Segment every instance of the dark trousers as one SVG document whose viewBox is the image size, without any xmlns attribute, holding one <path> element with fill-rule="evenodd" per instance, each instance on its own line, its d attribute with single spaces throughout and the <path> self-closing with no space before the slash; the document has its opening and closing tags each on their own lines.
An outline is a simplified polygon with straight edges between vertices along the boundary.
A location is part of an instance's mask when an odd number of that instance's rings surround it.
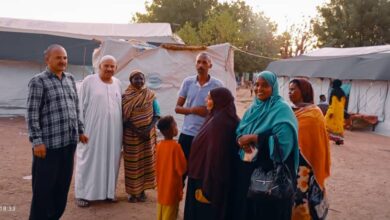
<svg viewBox="0 0 390 220">
<path fill-rule="evenodd" d="M 185 203 L 184 216 L 184 220 L 208 220 L 217 219 L 215 211 L 210 204 L 200 203 L 202 202 L 197 201 L 195 197 L 195 190 L 201 188 L 201 180 L 196 180 L 189 177 L 188 180 L 188 184 L 186 194 Z"/>
<path fill-rule="evenodd" d="M 192 136 L 181 133 L 179 137 L 178 141 L 181 146 L 187 161 L 188 161 L 191 147 L 194 136 Z"/>
<path fill-rule="evenodd" d="M 194 139 L 194 136 L 192 136 L 181 133 L 179 137 L 178 141 L 181 146 L 186 159 L 188 164 L 189 154 L 190 156 L 190 151 L 193 139 Z M 185 185 L 184 183 L 188 173 L 186 172 L 183 176 L 183 188 Z"/>
<path fill-rule="evenodd" d="M 33 156 L 32 173 L 32 193 L 33 193 L 31 205 L 30 215 L 29 219 L 32 220 L 60 219 L 64 211 L 66 206 L 68 193 L 72 177 L 73 172 L 74 152 L 75 154 L 76 145 L 69 145 L 65 147 L 57 149 L 47 149 L 46 156 L 44 159 Z"/>
</svg>

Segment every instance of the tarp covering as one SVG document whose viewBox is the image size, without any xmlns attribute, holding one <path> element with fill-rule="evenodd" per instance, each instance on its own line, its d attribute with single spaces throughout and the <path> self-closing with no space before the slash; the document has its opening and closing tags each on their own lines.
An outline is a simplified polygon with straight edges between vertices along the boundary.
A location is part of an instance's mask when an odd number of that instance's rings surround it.
<svg viewBox="0 0 390 220">
<path fill-rule="evenodd" d="M 384 45 L 382 46 L 361 47 L 353 48 L 325 48 L 314 51 L 304 55 L 289 59 L 276 61 L 270 63 L 267 69 L 276 73 L 280 84 L 281 95 L 288 101 L 288 82 L 292 79 L 299 77 L 307 78 L 313 84 L 315 103 L 318 103 L 318 95 L 325 94 L 329 99 L 329 88 L 331 79 L 339 79 L 343 80 L 343 89 L 349 95 L 348 106 L 348 112 L 360 114 L 367 116 L 377 116 L 379 121 L 375 132 L 390 136 L 390 45 Z"/>
<path fill-rule="evenodd" d="M 363 114 L 368 115 L 373 115 L 378 116 L 379 121 L 384 121 L 385 101 L 387 97 L 388 87 L 388 81 L 366 81 L 356 80 L 352 82 L 351 92 L 349 98 L 348 112 Z"/>
<path fill-rule="evenodd" d="M 171 28 L 169 23 L 145 23 L 123 24 L 93 23 L 58 22 L 50 21 L 6 18 L 0 18 L 0 31 L 7 32 L 13 32 L 32 33 L 53 35 L 74 38 L 91 40 L 96 39 L 102 41 L 108 39 L 121 39 L 128 40 L 133 39 L 147 42 L 162 43 L 175 43 L 184 44 L 181 40 L 173 35 Z"/>
<path fill-rule="evenodd" d="M 144 72 L 146 76 L 146 82 L 149 88 L 156 92 L 163 116 L 169 114 L 174 116 L 178 122 L 179 126 L 181 125 L 183 118 L 174 112 L 178 96 L 178 91 L 184 78 L 190 76 L 197 74 L 195 66 L 195 62 L 197 54 L 202 51 L 196 50 L 170 50 L 165 48 L 159 47 L 154 48 L 150 47 L 143 48 L 129 43 L 118 41 L 108 40 L 102 44 L 100 50 L 97 50 L 94 56 L 94 67 L 102 56 L 109 54 L 117 58 L 119 71 L 116 75 L 122 82 L 125 89 L 129 84 L 129 75 L 133 70 L 138 69 Z M 226 87 L 230 89 L 235 97 L 236 91 L 236 83 L 234 71 L 234 54 L 229 44 L 222 44 L 207 47 L 206 51 L 211 55 L 213 65 L 209 73 L 223 82 Z"/>
<path fill-rule="evenodd" d="M 0 60 L 0 116 L 19 115 L 25 115 L 26 111 L 26 104 L 28 89 L 28 83 L 33 76 L 38 73 L 45 69 L 45 65 L 34 62 L 8 61 Z M 67 71 L 71 72 L 77 80 L 82 80 L 84 77 L 92 72 L 92 68 L 82 66 L 68 65 Z"/>
<path fill-rule="evenodd" d="M 44 59 L 43 51 L 51 44 L 61 44 L 67 51 L 68 59 L 68 63 L 76 65 L 92 65 L 92 55 L 94 50 L 98 47 L 100 43 L 96 41 L 57 36 L 42 34 L 28 33 L 6 32 L 0 32 L 0 60 L 32 61 L 42 63 Z"/>
<path fill-rule="evenodd" d="M 58 22 L 34 20 L 4 18 L 0 18 L 0 59 L 5 60 L 30 61 L 42 62 L 43 58 L 43 52 L 49 45 L 54 43 L 63 45 L 67 51 L 70 64 L 79 65 L 91 65 L 93 50 L 99 46 L 100 42 L 109 39 L 137 40 L 155 43 L 168 43 L 183 44 L 181 39 L 173 35 L 169 23 L 151 23 L 129 24 L 110 24 Z"/>
<path fill-rule="evenodd" d="M 330 85 L 330 79 L 310 78 L 309 77 L 309 81 L 312 85 L 314 92 L 314 103 L 319 103 L 319 97 L 322 93 L 323 94 L 328 98 L 328 94 Z M 288 94 L 289 90 L 289 84 L 290 80 L 294 79 L 294 77 L 290 78 L 290 77 L 283 76 L 279 76 L 278 78 L 279 88 L 280 95 L 287 101 L 289 102 L 289 98 Z"/>
<path fill-rule="evenodd" d="M 355 80 L 353 79 L 366 80 L 390 80 L 390 45 L 384 45 L 382 46 L 363 47 L 351 48 L 325 48 L 293 58 L 271 62 L 267 68 L 267 70 L 274 72 L 279 76 L 299 77 L 333 78 Z"/>
<path fill-rule="evenodd" d="M 152 45 L 127 42 L 115 40 L 103 41 L 101 48 L 94 55 L 94 65 L 98 62 L 103 55 L 110 54 L 116 57 L 118 61 L 119 71 L 115 76 L 123 82 L 123 90 L 127 87 L 129 83 L 128 78 L 131 71 L 135 69 L 140 69 L 145 73 L 147 78 L 146 82 L 148 86 L 156 92 L 158 100 L 161 106 L 162 114 L 170 114 L 176 117 L 179 125 L 181 124 L 183 118 L 174 113 L 174 109 L 176 105 L 178 91 L 184 78 L 188 76 L 196 74 L 195 63 L 195 57 L 201 51 L 197 50 L 170 50 Z M 0 116 L 19 115 L 25 115 L 26 111 L 27 85 L 33 75 L 44 70 L 45 65 L 37 62 L 13 61 L 0 60 Z M 211 56 L 213 60 L 213 66 L 210 72 L 211 75 L 221 80 L 232 92 L 235 96 L 236 88 L 236 84 L 234 72 L 234 54 L 229 44 L 223 44 L 207 47 L 206 50 Z M 66 71 L 73 73 L 78 81 L 76 85 L 80 85 L 82 79 L 93 72 L 92 67 L 69 65 Z"/>
<path fill-rule="evenodd" d="M 377 126 L 376 131 L 384 135 L 390 136 L 390 81 L 388 81 L 388 85 L 387 96 L 384 108 L 385 109 L 384 114 L 384 123 L 379 123 Z"/>
</svg>

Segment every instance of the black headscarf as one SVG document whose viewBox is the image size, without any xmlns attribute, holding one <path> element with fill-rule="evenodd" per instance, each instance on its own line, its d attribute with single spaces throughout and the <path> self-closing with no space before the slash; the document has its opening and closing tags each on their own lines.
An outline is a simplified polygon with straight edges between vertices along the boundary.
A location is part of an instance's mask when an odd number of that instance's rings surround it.
<svg viewBox="0 0 390 220">
<path fill-rule="evenodd" d="M 221 87 L 210 91 L 210 95 L 214 103 L 214 106 L 201 128 L 199 134 L 193 139 L 188 165 L 188 176 L 194 179 L 201 180 L 202 184 L 202 191 L 205 196 L 217 210 L 218 219 L 226 219 L 227 203 L 231 185 L 232 161 L 233 155 L 237 150 L 235 131 L 238 125 L 239 121 L 234 103 L 234 98 L 228 89 Z"/>
<path fill-rule="evenodd" d="M 332 101 L 332 97 L 335 96 L 339 99 L 337 100 L 341 100 L 342 97 L 346 97 L 346 96 L 344 92 L 341 88 L 342 83 L 341 80 L 337 79 L 335 79 L 332 84 L 332 89 L 329 100 L 329 104 L 331 104 Z"/>
</svg>

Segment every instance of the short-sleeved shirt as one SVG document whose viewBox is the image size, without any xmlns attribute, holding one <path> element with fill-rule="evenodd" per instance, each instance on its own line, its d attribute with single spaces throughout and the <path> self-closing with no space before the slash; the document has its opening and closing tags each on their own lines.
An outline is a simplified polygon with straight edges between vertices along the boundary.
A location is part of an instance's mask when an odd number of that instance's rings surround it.
<svg viewBox="0 0 390 220">
<path fill-rule="evenodd" d="M 179 91 L 179 97 L 182 97 L 186 99 L 184 108 L 185 107 L 205 106 L 205 100 L 207 96 L 209 91 L 215 88 L 222 87 L 223 83 L 219 80 L 213 77 L 210 77 L 209 81 L 202 86 L 199 83 L 197 79 L 197 75 L 185 78 L 183 82 Z M 195 114 L 189 114 L 185 115 L 183 125 L 181 132 L 184 134 L 192 136 L 196 136 L 205 120 L 205 118 Z"/>
<path fill-rule="evenodd" d="M 183 186 L 182 177 L 185 172 L 187 168 L 187 163 L 183 152 L 181 146 L 177 141 L 173 140 L 163 140 L 157 144 L 156 149 L 156 170 L 157 192 L 157 200 L 159 204 L 164 205 L 174 205 L 179 203 L 182 198 L 183 194 Z"/>
</svg>

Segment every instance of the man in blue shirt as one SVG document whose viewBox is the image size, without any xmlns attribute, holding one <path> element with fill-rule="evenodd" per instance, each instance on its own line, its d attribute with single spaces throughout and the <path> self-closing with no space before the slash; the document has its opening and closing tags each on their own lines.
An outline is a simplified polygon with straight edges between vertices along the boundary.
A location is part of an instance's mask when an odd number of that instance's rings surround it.
<svg viewBox="0 0 390 220">
<path fill-rule="evenodd" d="M 34 76 L 29 83 L 29 90 L 27 102 L 27 121 L 30 141 L 33 146 L 32 183 L 32 198 L 30 214 L 29 220 L 36 219 L 42 220 L 49 219 L 60 219 L 65 209 L 67 201 L 67 197 L 73 172 L 73 160 L 77 142 L 87 143 L 89 138 L 84 135 L 83 126 L 80 117 L 77 92 L 74 78 L 72 74 L 64 72 L 67 66 L 67 54 L 65 49 L 59 45 L 51 45 L 45 52 L 45 59 L 47 66 L 46 70 Z"/>
<path fill-rule="evenodd" d="M 192 140 L 198 133 L 200 128 L 204 122 L 208 112 L 206 108 L 205 101 L 209 91 L 215 88 L 223 86 L 222 82 L 215 78 L 209 75 L 209 71 L 212 67 L 212 63 L 209 53 L 203 52 L 196 57 L 196 67 L 198 74 L 196 75 L 185 78 L 182 84 L 179 92 L 179 96 L 175 110 L 176 113 L 185 115 L 181 133 L 178 141 L 182 147 L 186 158 L 188 161 Z"/>
</svg>

